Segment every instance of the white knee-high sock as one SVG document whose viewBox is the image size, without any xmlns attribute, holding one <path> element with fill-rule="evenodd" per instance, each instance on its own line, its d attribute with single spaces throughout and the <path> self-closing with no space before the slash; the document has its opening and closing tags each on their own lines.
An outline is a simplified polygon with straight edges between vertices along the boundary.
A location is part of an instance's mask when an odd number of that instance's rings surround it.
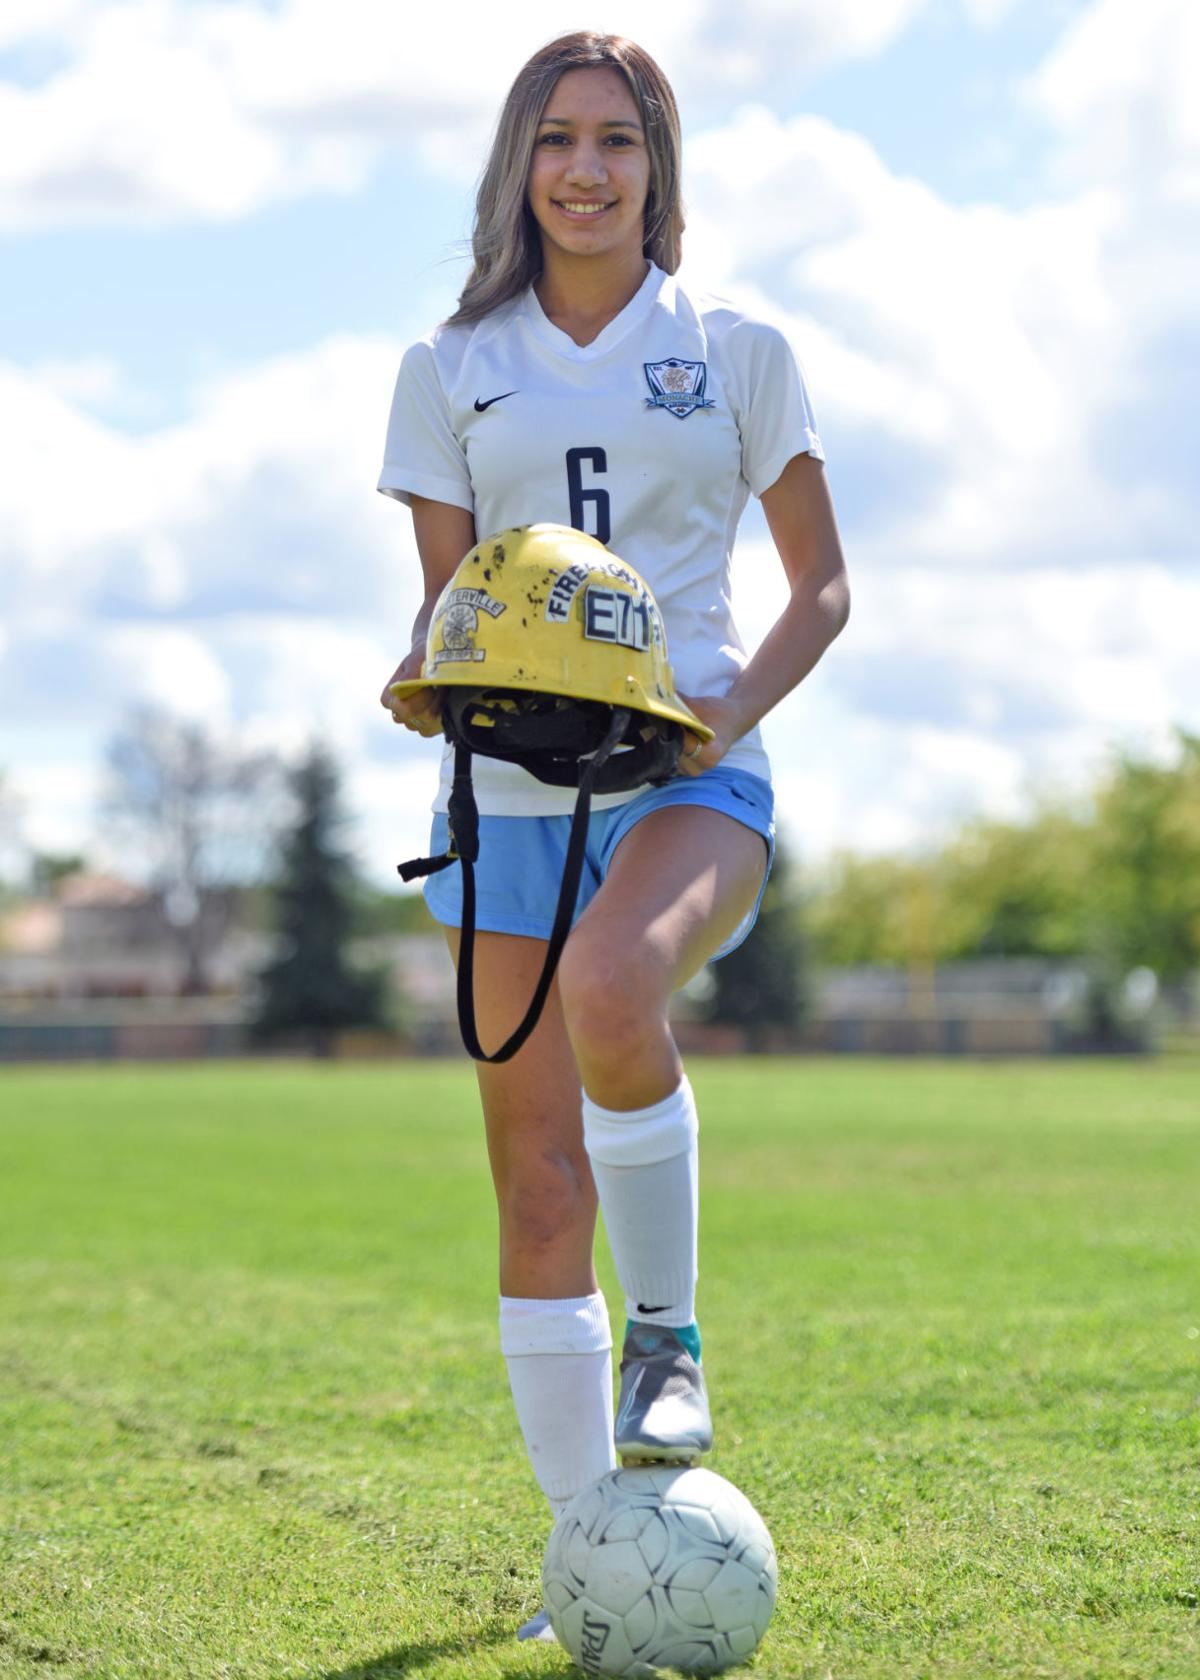
<svg viewBox="0 0 1200 1680">
<path fill-rule="evenodd" d="M 500 1338 L 518 1419 L 535 1475 L 556 1516 L 576 1493 L 615 1466 L 612 1411 L 611 1333 L 603 1295 L 598 1292 L 587 1297 L 554 1299 L 500 1298 Z"/>
<path fill-rule="evenodd" d="M 698 1190 L 697 1116 L 691 1087 L 685 1076 L 675 1091 L 655 1105 L 632 1111 L 605 1110 L 583 1093 L 584 1136 L 617 1273 L 625 1293 L 628 1318 L 680 1328 L 694 1322 L 697 1273 Z"/>
</svg>

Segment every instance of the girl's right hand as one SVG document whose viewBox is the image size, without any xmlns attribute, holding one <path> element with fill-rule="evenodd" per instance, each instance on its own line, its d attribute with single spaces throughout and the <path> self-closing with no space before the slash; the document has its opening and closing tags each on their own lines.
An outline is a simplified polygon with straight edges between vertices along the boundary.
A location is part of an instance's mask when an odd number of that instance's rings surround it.
<svg viewBox="0 0 1200 1680">
<path fill-rule="evenodd" d="M 390 692 L 392 684 L 410 680 L 420 675 L 426 647 L 423 642 L 411 650 L 389 679 L 380 697 L 381 703 L 397 723 L 425 737 L 433 737 L 443 733 L 440 719 L 441 697 L 438 691 L 432 688 L 422 688 L 403 698 L 394 697 Z"/>
</svg>

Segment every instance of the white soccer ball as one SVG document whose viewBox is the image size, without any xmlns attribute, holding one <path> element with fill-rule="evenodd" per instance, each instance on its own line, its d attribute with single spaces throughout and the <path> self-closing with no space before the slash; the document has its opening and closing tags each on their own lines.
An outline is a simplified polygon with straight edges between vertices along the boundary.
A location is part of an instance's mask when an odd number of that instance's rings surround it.
<svg viewBox="0 0 1200 1680">
<path fill-rule="evenodd" d="M 587 1675 L 648 1676 L 661 1667 L 712 1675 L 748 1658 L 758 1646 L 773 1611 L 778 1569 L 770 1535 L 754 1507 L 734 1485 L 707 1469 L 653 1466 L 613 1470 L 576 1496 L 560 1516 L 549 1539 L 543 1570 L 544 1603 L 557 1639 Z"/>
</svg>

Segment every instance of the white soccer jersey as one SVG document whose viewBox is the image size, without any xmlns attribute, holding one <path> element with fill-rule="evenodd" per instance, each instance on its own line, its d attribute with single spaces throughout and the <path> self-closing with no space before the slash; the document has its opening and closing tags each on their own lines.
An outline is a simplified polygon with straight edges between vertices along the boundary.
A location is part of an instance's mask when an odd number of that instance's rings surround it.
<svg viewBox="0 0 1200 1680">
<path fill-rule="evenodd" d="M 597 537 L 644 576 L 661 608 L 678 689 L 688 696 L 724 695 L 748 659 L 731 613 L 730 565 L 735 533 L 749 494 L 762 495 L 797 453 L 824 459 L 802 373 L 784 335 L 720 299 L 691 294 L 653 264 L 639 292 L 594 341 L 582 347 L 548 320 L 532 289 L 476 324 L 440 328 L 411 346 L 403 358 L 393 400 L 379 490 L 408 504 L 413 493 L 472 511 L 479 540 L 508 527 L 543 521 L 569 525 Z M 545 814 L 571 811 L 576 792 L 548 786 L 513 764 L 477 755 L 472 769 L 480 812 L 488 814 Z M 757 728 L 736 743 L 721 763 L 769 778 L 769 766 Z M 435 810 L 446 809 L 452 754 L 446 752 Z M 625 792 L 595 798 L 597 809 L 634 796 Z"/>
</svg>

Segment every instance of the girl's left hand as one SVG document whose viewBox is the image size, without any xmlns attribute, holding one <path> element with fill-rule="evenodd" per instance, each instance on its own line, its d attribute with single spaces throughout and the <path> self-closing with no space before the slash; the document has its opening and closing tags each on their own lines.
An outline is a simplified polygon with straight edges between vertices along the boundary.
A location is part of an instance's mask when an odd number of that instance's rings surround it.
<svg viewBox="0 0 1200 1680">
<path fill-rule="evenodd" d="M 698 737 L 685 728 L 683 746 L 677 767 L 677 774 L 695 776 L 716 766 L 746 729 L 737 705 L 728 698 L 714 696 L 694 698 L 680 694 L 679 698 L 714 732 L 714 739 L 701 744 Z"/>
</svg>

